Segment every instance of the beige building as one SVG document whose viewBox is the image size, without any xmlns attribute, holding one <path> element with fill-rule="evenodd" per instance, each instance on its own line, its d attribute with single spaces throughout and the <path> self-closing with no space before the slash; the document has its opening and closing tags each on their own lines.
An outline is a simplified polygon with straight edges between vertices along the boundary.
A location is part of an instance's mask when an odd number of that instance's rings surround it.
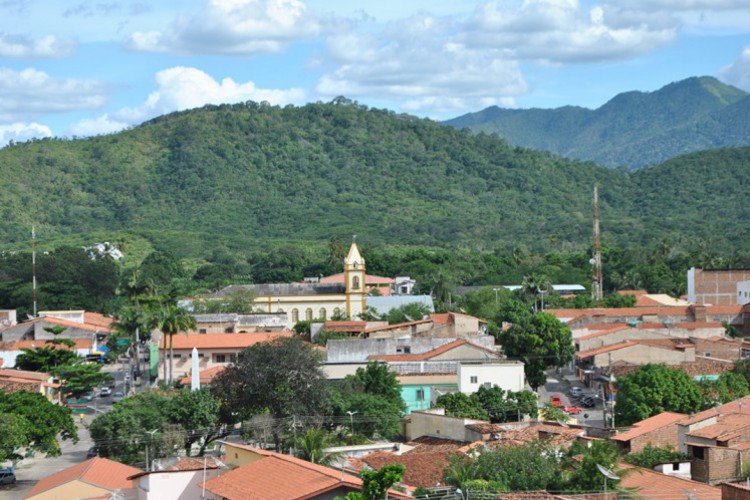
<svg viewBox="0 0 750 500">
<path fill-rule="evenodd" d="M 284 328 L 291 329 L 298 321 L 315 319 L 326 320 L 333 317 L 345 317 L 356 319 L 367 309 L 367 289 L 365 267 L 365 261 L 359 251 L 357 245 L 353 243 L 344 262 L 343 280 L 339 282 L 325 283 L 321 282 L 276 284 L 232 285 L 217 292 L 213 297 L 221 297 L 238 290 L 249 290 L 255 294 L 255 306 L 262 313 L 285 315 Z"/>
</svg>

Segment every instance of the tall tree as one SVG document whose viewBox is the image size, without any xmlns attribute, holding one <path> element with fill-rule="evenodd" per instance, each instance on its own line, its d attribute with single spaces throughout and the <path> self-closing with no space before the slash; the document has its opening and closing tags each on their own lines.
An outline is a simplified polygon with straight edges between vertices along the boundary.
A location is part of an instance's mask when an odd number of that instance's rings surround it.
<svg viewBox="0 0 750 500">
<path fill-rule="evenodd" d="M 625 376 L 619 380 L 619 390 L 617 395 L 616 416 L 617 425 L 629 425 L 665 411 L 684 413 L 692 413 L 700 410 L 702 401 L 700 389 L 696 383 L 683 371 L 662 365 L 648 364 Z"/>
<path fill-rule="evenodd" d="M 508 357 L 523 360 L 525 373 L 528 382 L 535 390 L 546 382 L 545 370 L 549 367 L 562 367 L 572 359 L 574 349 L 571 330 L 552 315 L 545 313 L 540 313 L 532 317 L 527 318 L 516 324 L 500 334 L 499 338 L 504 351 Z"/>
<path fill-rule="evenodd" d="M 278 420 L 287 419 L 291 416 L 311 416 L 320 414 L 325 407 L 327 397 L 325 376 L 321 368 L 322 359 L 318 350 L 296 337 L 276 339 L 269 343 L 257 344 L 246 349 L 239 354 L 236 362 L 229 365 L 213 382 L 213 392 L 223 403 L 223 418 L 235 421 L 246 419 L 256 414 L 266 412 Z M 276 427 L 273 431 L 276 448 L 280 451 L 282 430 Z"/>
</svg>

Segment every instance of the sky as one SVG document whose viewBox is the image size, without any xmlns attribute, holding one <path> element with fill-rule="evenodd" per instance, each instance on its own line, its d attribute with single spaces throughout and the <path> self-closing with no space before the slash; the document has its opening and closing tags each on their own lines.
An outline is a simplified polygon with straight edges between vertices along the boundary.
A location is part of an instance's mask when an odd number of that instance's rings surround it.
<svg viewBox="0 0 750 500">
<path fill-rule="evenodd" d="M 551 108 L 572 104 L 595 109 L 622 91 L 650 91 L 692 76 L 711 76 L 750 92 L 750 0 L 510 0 L 488 1 L 456 0 L 98 0 L 0 0 L 0 146 L 41 137 L 83 137 L 116 132 L 166 113 L 213 104 L 251 101 L 298 105 L 344 96 L 365 105 L 442 120 L 495 105 L 512 108 Z"/>
</svg>

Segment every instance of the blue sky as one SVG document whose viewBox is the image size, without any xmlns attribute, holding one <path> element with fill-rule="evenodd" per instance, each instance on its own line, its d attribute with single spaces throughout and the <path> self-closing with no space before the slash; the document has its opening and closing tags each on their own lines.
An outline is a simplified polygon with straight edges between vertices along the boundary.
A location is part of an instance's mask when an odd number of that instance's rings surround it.
<svg viewBox="0 0 750 500">
<path fill-rule="evenodd" d="M 492 1 L 424 0 L 366 2 L 357 0 L 72 0 L 0 0 L 0 145 L 45 136 L 71 137 L 112 133 L 165 113 L 221 102 L 264 101 L 282 105 L 331 100 L 340 94 L 366 105 L 438 119 L 449 118 L 490 106 L 551 108 L 570 104 L 596 108 L 618 93 L 631 90 L 651 91 L 687 77 L 709 75 L 750 92 L 750 2 L 746 0 L 506 0 Z"/>
</svg>

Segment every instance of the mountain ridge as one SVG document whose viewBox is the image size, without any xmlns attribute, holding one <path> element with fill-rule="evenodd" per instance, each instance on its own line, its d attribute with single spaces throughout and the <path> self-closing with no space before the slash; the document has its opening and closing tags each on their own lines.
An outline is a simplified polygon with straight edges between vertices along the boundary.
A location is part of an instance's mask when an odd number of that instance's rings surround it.
<svg viewBox="0 0 750 500">
<path fill-rule="evenodd" d="M 629 91 L 617 95 L 596 109 L 568 106 L 551 109 L 506 110 L 494 107 L 460 116 L 442 123 L 458 128 L 468 128 L 474 132 L 496 133 L 514 145 L 552 152 L 569 158 L 593 162 L 610 167 L 623 166 L 633 169 L 662 162 L 673 157 L 702 149 L 750 145 L 750 134 L 738 134 L 734 128 L 739 121 L 733 116 L 731 108 L 741 103 L 743 107 L 750 107 L 750 94 L 721 82 L 712 77 L 692 77 L 687 79 L 669 84 L 653 92 Z M 672 139 L 672 134 L 678 134 L 679 140 Z"/>
</svg>

